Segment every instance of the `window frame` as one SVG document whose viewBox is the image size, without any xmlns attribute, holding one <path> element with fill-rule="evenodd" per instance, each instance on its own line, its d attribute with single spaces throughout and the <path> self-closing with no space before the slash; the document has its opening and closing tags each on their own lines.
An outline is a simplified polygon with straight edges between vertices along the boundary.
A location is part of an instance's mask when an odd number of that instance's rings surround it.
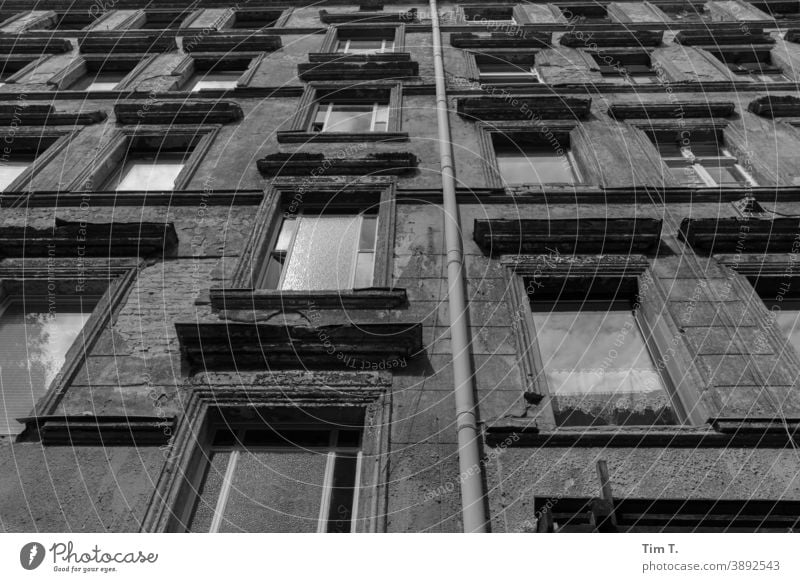
<svg viewBox="0 0 800 582">
<path fill-rule="evenodd" d="M 685 342 L 674 343 L 673 339 L 682 337 L 676 322 L 662 310 L 669 292 L 658 279 L 651 274 L 649 260 L 640 254 L 618 257 L 595 255 L 582 255 L 580 261 L 562 260 L 555 251 L 547 255 L 502 256 L 500 260 L 509 291 L 509 308 L 517 325 L 511 326 L 517 346 L 527 346 L 517 352 L 517 359 L 526 382 L 523 391 L 526 399 L 537 404 L 537 425 L 544 431 L 571 431 L 576 427 L 562 427 L 556 424 L 549 389 L 543 379 L 544 368 L 539 347 L 528 290 L 532 280 L 551 288 L 568 289 L 588 281 L 599 281 L 616 294 L 623 288 L 629 294 L 638 294 L 637 322 L 656 368 L 662 367 L 660 372 L 677 421 L 676 425 L 663 425 L 665 430 L 679 429 L 688 425 L 705 426 L 708 414 L 697 387 L 705 385 L 697 363 Z M 620 425 L 599 426 L 594 430 L 619 431 Z M 647 432 L 654 427 L 639 425 Z M 668 361 L 663 355 L 668 353 L 672 356 Z M 637 429 L 634 425 L 625 425 L 629 428 Z"/>
<path fill-rule="evenodd" d="M 320 133 L 353 133 L 351 132 L 330 132 L 326 130 L 335 107 L 342 105 L 362 105 L 366 107 L 370 106 L 368 102 L 357 102 L 353 103 L 349 102 L 331 101 L 327 103 L 318 103 L 312 124 L 312 131 Z M 369 133 L 377 133 L 375 128 L 382 111 L 385 111 L 385 115 L 387 119 L 386 123 L 388 128 L 388 120 L 390 109 L 390 103 L 381 103 L 376 101 L 371 104 L 371 117 Z M 321 122 L 317 121 L 324 108 L 326 110 L 320 130 L 315 128 Z"/>
<path fill-rule="evenodd" d="M 14 144 L 20 144 L 31 143 L 31 149 L 35 152 L 34 158 L 27 168 L 10 183 L 0 193 L 7 194 L 18 192 L 22 193 L 30 189 L 30 184 L 40 171 L 56 158 L 80 132 L 80 127 L 65 129 L 49 126 L 41 127 L 19 127 L 15 129 Z M 40 147 L 46 143 L 46 147 Z"/>
<path fill-rule="evenodd" d="M 536 58 L 538 51 L 517 51 L 513 52 L 501 51 L 483 51 L 465 50 L 464 54 L 469 78 L 485 83 L 500 84 L 510 84 L 541 85 L 545 84 L 537 67 Z M 514 66 L 520 61 L 530 59 L 534 62 L 530 67 L 530 72 L 522 70 L 518 72 L 502 73 L 495 74 L 482 72 L 481 67 L 482 62 L 490 59 L 500 62 L 504 61 Z"/>
<path fill-rule="evenodd" d="M 353 492 L 351 523 L 350 533 L 356 533 L 356 526 L 358 518 L 358 504 L 361 475 L 363 467 L 363 453 L 361 445 L 355 446 L 338 445 L 338 435 L 340 428 L 328 428 L 330 433 L 328 446 L 302 446 L 303 451 L 327 454 L 322 496 L 320 500 L 320 510 L 315 533 L 325 533 L 330 519 L 330 497 L 333 486 L 333 466 L 339 453 L 356 453 L 355 478 Z M 208 445 L 209 465 L 211 454 L 218 452 L 231 452 L 231 457 L 227 464 L 210 527 L 209 533 L 218 533 L 221 522 L 224 518 L 224 509 L 228 501 L 236 464 L 241 453 L 250 451 L 279 453 L 289 450 L 297 450 L 301 447 L 283 446 L 260 446 L 243 444 L 246 429 L 263 429 L 263 426 L 248 424 L 238 424 L 234 427 L 225 427 L 234 431 L 236 442 L 232 445 L 216 445 L 212 443 Z M 306 428 L 310 430 L 319 429 L 315 426 L 293 425 L 280 425 L 275 432 L 279 434 L 286 430 L 297 431 Z M 197 493 L 195 505 L 200 498 L 201 482 L 194 487 Z M 187 531 L 192 525 L 187 524 Z M 364 439 L 362 433 L 359 440 Z"/>
<path fill-rule="evenodd" d="M 4 296 L 21 296 L 32 288 L 40 289 L 42 294 L 46 296 L 51 293 L 54 285 L 58 294 L 61 289 L 71 291 L 65 295 L 80 293 L 88 288 L 97 290 L 95 296 L 99 298 L 77 337 L 65 354 L 65 361 L 53 380 L 36 401 L 24 424 L 40 424 L 55 413 L 76 376 L 84 365 L 94 345 L 99 339 L 108 324 L 114 320 L 135 279 L 141 263 L 140 259 L 115 259 L 110 263 L 106 261 L 76 263 L 74 259 L 50 258 L 7 258 L 0 261 L 0 293 Z"/>
<path fill-rule="evenodd" d="M 609 50 L 589 53 L 590 58 L 595 62 L 601 75 L 607 79 L 620 79 L 630 85 L 656 85 L 662 83 L 652 66 L 651 55 L 646 51 L 621 51 Z M 612 65 L 601 63 L 603 55 L 611 57 L 617 61 Z M 632 71 L 627 67 L 646 67 L 647 71 L 640 70 Z M 644 83 L 635 81 L 638 77 L 648 79 Z"/>
<path fill-rule="evenodd" d="M 125 73 L 122 78 L 113 89 L 104 89 L 100 91 L 122 91 L 132 87 L 139 75 L 143 71 L 156 59 L 157 55 L 152 53 L 116 54 L 112 60 L 106 56 L 94 55 L 82 55 L 77 58 L 49 80 L 47 84 L 55 86 L 59 90 L 69 90 L 89 92 L 89 89 L 71 89 L 78 81 L 92 74 L 97 75 L 106 72 L 112 72 L 111 67 L 117 68 L 121 63 L 125 63 Z"/>
<path fill-rule="evenodd" d="M 396 209 L 393 183 L 382 187 L 378 184 L 354 184 L 345 186 L 311 185 L 301 192 L 296 184 L 277 183 L 272 185 L 265 196 L 265 200 L 258 212 L 263 229 L 256 229 L 248 243 L 233 278 L 235 287 L 258 289 L 262 293 L 266 291 L 279 295 L 285 293 L 307 294 L 315 292 L 308 290 L 286 290 L 261 288 L 260 284 L 266 279 L 266 275 L 285 216 L 297 214 L 305 210 L 334 209 L 340 211 L 352 210 L 359 213 L 372 207 L 377 207 L 377 223 L 374 252 L 372 287 L 388 287 L 391 279 L 392 247 Z M 322 291 L 338 294 L 344 290 L 331 289 Z"/>
<path fill-rule="evenodd" d="M 391 55 L 405 52 L 405 25 L 387 23 L 365 24 L 348 24 L 331 25 L 326 33 L 320 49 L 320 53 L 326 53 L 352 56 L 357 55 Z M 343 40 L 356 40 L 360 37 L 367 39 L 373 39 L 377 36 L 382 36 L 383 42 L 388 42 L 388 36 L 392 39 L 393 46 L 392 50 L 386 50 L 376 53 L 342 53 L 337 50 L 338 43 Z"/>
<path fill-rule="evenodd" d="M 207 94 L 222 93 L 248 86 L 267 53 L 261 52 L 223 53 L 213 52 L 195 52 L 183 59 L 173 70 L 172 75 L 178 78 L 173 90 L 178 90 L 193 95 L 199 93 L 203 95 Z M 234 88 L 211 88 L 195 91 L 189 85 L 196 74 L 214 72 L 230 72 L 232 69 L 235 73 L 241 71 Z"/>
<path fill-rule="evenodd" d="M 567 146 L 560 145 L 560 149 L 565 149 L 564 154 L 571 166 L 575 179 L 572 183 L 564 182 L 507 184 L 502 176 L 497 158 L 497 150 L 495 144 L 495 138 L 503 139 L 514 142 L 517 136 L 528 136 L 534 134 L 545 134 L 541 123 L 524 125 L 520 124 L 497 125 L 479 122 L 480 141 L 486 178 L 491 187 L 508 189 L 549 187 L 550 188 L 574 188 L 588 185 L 586 178 L 589 174 L 579 161 L 572 150 L 571 132 L 578 129 L 578 125 L 571 122 L 566 123 L 554 121 L 546 127 L 560 144 L 567 142 Z"/>
<path fill-rule="evenodd" d="M 151 139 L 164 141 L 169 138 L 176 138 L 194 142 L 184 162 L 184 166 L 175 181 L 173 192 L 185 190 L 204 158 L 221 128 L 221 124 L 185 125 L 175 124 L 166 126 L 148 125 L 124 126 L 116 130 L 106 143 L 78 174 L 67 187 L 69 191 L 95 192 L 103 190 L 113 175 L 117 173 L 130 151 L 146 152 L 150 150 L 134 150 L 138 139 Z M 155 155 L 161 153 L 161 148 L 151 151 Z"/>
<path fill-rule="evenodd" d="M 390 392 L 392 383 L 390 372 L 380 372 L 376 375 L 359 372 L 331 372 L 328 384 L 343 387 L 331 393 L 308 384 L 308 375 L 301 371 L 278 371 L 284 382 L 276 384 L 262 374 L 254 373 L 244 382 L 236 380 L 237 390 L 221 390 L 217 387 L 230 382 L 225 373 L 200 373 L 188 380 L 192 387 L 184 414 L 175 432 L 173 449 L 147 507 L 141 527 L 142 532 L 185 531 L 189 525 L 199 481 L 208 458 L 207 447 L 210 442 L 210 431 L 219 424 L 219 417 L 226 424 L 242 422 L 242 415 L 254 415 L 260 428 L 271 428 L 288 423 L 280 419 L 293 411 L 313 418 L 316 429 L 325 424 L 334 424 L 341 429 L 343 415 L 354 431 L 357 422 L 361 432 L 361 451 L 364 459 L 383 459 L 389 449 Z M 388 463 L 362 462 L 358 476 L 359 490 L 353 520 L 356 532 L 376 532 L 385 530 L 387 503 Z M 298 407 L 297 400 L 283 389 L 281 385 L 291 385 L 304 396 L 302 407 Z M 264 423 L 273 415 L 277 415 L 274 422 Z M 325 420 L 332 416 L 332 423 Z M 230 414 L 231 421 L 224 420 Z M 247 376 L 251 373 L 240 371 Z"/>
<path fill-rule="evenodd" d="M 711 55 L 725 67 L 737 78 L 744 78 L 753 82 L 768 83 L 774 83 L 791 82 L 790 77 L 778 66 L 773 63 L 771 52 L 771 47 L 766 48 L 747 47 L 739 49 L 710 50 Z M 759 67 L 747 67 L 743 65 L 755 65 Z M 771 74 L 782 78 L 770 78 Z"/>
</svg>

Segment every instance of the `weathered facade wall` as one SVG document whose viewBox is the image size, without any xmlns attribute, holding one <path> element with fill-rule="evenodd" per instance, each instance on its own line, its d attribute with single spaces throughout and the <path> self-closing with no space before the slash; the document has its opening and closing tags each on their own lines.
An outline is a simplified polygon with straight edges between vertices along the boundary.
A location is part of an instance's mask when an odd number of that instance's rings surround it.
<svg viewBox="0 0 800 582">
<path fill-rule="evenodd" d="M 795 97 L 792 86 L 742 83 L 704 48 L 679 44 L 669 32 L 649 56 L 663 83 L 634 92 L 625 80 L 605 78 L 585 49 L 558 44 L 534 50 L 542 83 L 501 89 L 469 80 L 475 71 L 475 51 L 504 52 L 496 47 L 457 48 L 450 41 L 467 29 L 447 24 L 442 32 L 463 243 L 477 413 L 483 432 L 514 419 L 543 419 L 547 414 L 524 398 L 532 383 L 523 363 L 531 347 L 520 343 L 519 329 L 526 316 L 512 297 L 512 273 L 473 239 L 476 219 L 662 219 L 660 250 L 645 259 L 664 296 L 646 306 L 676 330 L 685 373 L 680 389 L 723 419 L 749 407 L 754 416 L 800 418 L 797 355 L 788 355 L 774 336 L 763 350 L 752 347 L 768 315 L 742 274 L 694 251 L 677 236 L 682 219 L 741 217 L 730 202 L 746 196 L 717 190 L 682 192 L 646 135 L 648 119 L 613 119 L 610 107 L 732 102 L 735 112 L 723 119 L 674 115 L 660 121 L 720 127 L 728 146 L 763 188 L 755 193 L 770 214 L 752 220 L 800 215 L 800 198 L 787 187 L 800 186 L 800 131 L 785 119 L 760 116 L 748 110 L 750 103 L 766 96 Z M 277 152 L 340 155 L 347 142 L 279 143 L 278 132 L 290 130 L 306 89 L 347 80 L 303 82 L 296 68 L 321 49 L 327 26 L 319 20 L 321 7 L 333 14 L 353 13 L 358 5 L 322 4 L 292 9 L 281 28 L 268 30 L 281 38 L 282 48 L 265 54 L 245 86 L 211 97 L 181 91 L 175 71 L 188 54 L 179 49 L 162 52 L 122 91 L 104 94 L 62 91 L 56 97 L 51 79 L 81 55 L 74 34 L 72 51 L 51 56 L 0 89 L 0 103 L 12 112 L 19 103 L 53 104 L 58 112 L 103 111 L 105 120 L 79 127 L 73 139 L 37 172 L 15 205 L 4 195 L 2 227 L 50 228 L 56 219 L 101 223 L 172 222 L 179 241 L 173 254 L 144 259 L 110 322 L 103 328 L 52 414 L 102 417 L 160 415 L 182 419 L 196 373 L 179 343 L 175 323 L 224 323 L 234 320 L 210 305 L 210 289 L 230 287 L 253 234 L 267 220 L 258 196 L 271 191 L 272 177 L 259 172 L 257 161 Z M 324 322 L 421 323 L 423 349 L 417 357 L 391 372 L 382 478 L 386 493 L 379 520 L 387 532 L 457 532 L 462 528 L 439 152 L 428 5 L 386 4 L 384 11 L 418 10 L 422 19 L 406 25 L 405 50 L 419 67 L 419 76 L 402 80 L 400 129 L 408 139 L 359 143 L 359 155 L 411 153 L 419 165 L 392 179 L 392 230 L 389 287 L 407 291 L 408 305 L 390 309 L 331 309 L 322 316 Z M 711 447 L 516 444 L 496 448 L 486 442 L 484 476 L 492 532 L 535 530 L 534 496 L 594 497 L 598 492 L 594 463 L 607 460 L 615 496 L 647 499 L 670 498 L 800 500 L 800 460 L 793 450 L 775 445 Z M 45 446 L 34 437 L 0 443 L 0 523 L 6 531 L 140 531 L 169 453 L 157 445 Z M 68 188 L 124 126 L 115 116 L 114 104 L 126 101 L 230 101 L 241 107 L 243 119 L 224 122 L 182 192 L 145 199 L 99 191 L 82 196 Z M 485 133 L 494 127 L 542 128 L 567 125 L 571 148 L 584 179 L 580 186 L 514 192 L 497 187 Z M 547 97 L 592 97 L 590 112 L 583 119 L 482 121 L 459 112 L 459 99 L 511 93 Z M 664 22 L 666 16 L 655 4 L 619 2 L 608 8 L 613 22 Z M 707 3 L 713 22 L 760 19 L 760 11 L 739 1 Z M 799 45 L 777 39 L 772 62 L 794 80 Z M 531 26 L 562 23 L 555 7 L 540 2 L 522 7 Z M 312 321 L 308 309 L 276 309 L 259 314 L 265 320 Z M 193 21 L 192 28 L 212 27 L 223 13 L 216 5 Z M 126 21 L 132 0 L 101 22 L 109 30 Z M 328 175 L 319 181 L 340 183 L 343 191 L 360 177 Z M 25 29 L 24 18 L 0 26 L 5 33 Z M 327 370 L 302 370 L 325 384 Z M 781 403 L 768 410 L 762 405 L 765 392 Z M 706 417 L 690 428 L 714 432 Z M 769 260 L 793 261 L 788 253 L 774 253 Z M 367 86 L 398 82 L 356 79 Z M 559 432 L 542 421 L 542 431 Z M 440 8 L 456 15 L 454 4 Z M 3 6 L 4 20 L 14 10 Z"/>
</svg>

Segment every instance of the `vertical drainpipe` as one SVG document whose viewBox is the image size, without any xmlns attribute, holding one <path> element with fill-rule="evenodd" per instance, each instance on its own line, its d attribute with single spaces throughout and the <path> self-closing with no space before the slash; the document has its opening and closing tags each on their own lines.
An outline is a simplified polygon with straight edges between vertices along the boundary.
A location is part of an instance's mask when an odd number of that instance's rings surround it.
<svg viewBox="0 0 800 582">
<path fill-rule="evenodd" d="M 474 393 L 472 382 L 473 374 L 470 352 L 470 337 L 467 322 L 467 310 L 465 284 L 463 269 L 463 253 L 459 212 L 456 196 L 453 156 L 442 52 L 441 34 L 436 0 L 429 0 L 431 16 L 439 147 L 443 196 L 444 226 L 447 255 L 448 296 L 456 419 L 461 489 L 463 528 L 465 532 L 487 533 L 487 523 L 480 461 L 481 451 L 476 419 Z"/>
</svg>

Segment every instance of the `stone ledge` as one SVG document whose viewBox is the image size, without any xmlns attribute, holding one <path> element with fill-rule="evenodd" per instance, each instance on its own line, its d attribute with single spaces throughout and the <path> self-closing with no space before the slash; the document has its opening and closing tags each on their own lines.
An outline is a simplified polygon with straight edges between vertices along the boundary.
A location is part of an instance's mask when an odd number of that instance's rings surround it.
<svg viewBox="0 0 800 582">
<path fill-rule="evenodd" d="M 315 327 L 273 324 L 227 323 L 176 323 L 175 326 L 182 350 L 191 365 L 207 369 L 245 368 L 252 369 L 268 369 L 273 366 L 339 368 L 365 367 L 369 369 L 386 369 L 419 354 L 423 348 L 421 324 L 348 323 Z"/>
<path fill-rule="evenodd" d="M 22 35 L 0 35 L 0 53 L 7 54 L 30 54 L 38 58 L 46 54 L 58 54 L 72 51 L 72 45 L 67 38 L 32 38 L 24 34 Z"/>
<path fill-rule="evenodd" d="M 693 219 L 686 218 L 680 224 L 678 236 L 696 250 L 706 254 L 737 253 L 785 253 L 796 252 L 799 231 L 797 218 L 777 218 L 770 220 L 731 218 L 715 218 Z"/>
<path fill-rule="evenodd" d="M 545 254 L 556 250 L 561 253 L 572 254 L 616 254 L 647 253 L 656 250 L 659 246 L 662 221 L 650 218 L 620 219 L 585 218 L 581 219 L 475 219 L 473 237 L 476 243 L 490 255 L 503 254 Z"/>
<path fill-rule="evenodd" d="M 567 47 L 577 48 L 586 47 L 587 43 L 599 47 L 655 47 L 660 46 L 662 42 L 663 32 L 658 30 L 633 30 L 625 31 L 605 32 L 601 34 L 594 35 L 581 32 L 567 32 L 561 37 L 560 44 Z"/>
<path fill-rule="evenodd" d="M 350 54 L 326 52 L 324 53 L 308 53 L 309 63 L 322 63 L 326 64 L 337 63 L 363 63 L 367 62 L 372 63 L 406 63 L 411 62 L 411 55 L 407 52 L 392 52 L 369 54 Z"/>
<path fill-rule="evenodd" d="M 152 33 L 144 32 L 130 32 L 122 31 L 101 35 L 88 35 L 78 40 L 80 51 L 84 53 L 104 53 L 108 54 L 123 53 L 164 52 L 177 50 L 176 38 L 170 36 L 166 36 L 157 31 Z"/>
<path fill-rule="evenodd" d="M 100 223 L 89 223 L 63 220 L 56 218 L 54 227 L 40 229 L 28 227 L 0 226 L 0 257 L 132 257 L 159 254 L 165 256 L 171 255 L 178 247 L 178 238 L 173 223 L 128 222 Z"/>
<path fill-rule="evenodd" d="M 304 175 L 311 175 L 315 170 L 327 175 L 372 175 L 376 174 L 391 175 L 399 175 L 416 169 L 419 162 L 415 155 L 409 152 L 385 153 L 371 154 L 363 157 L 339 158 L 329 158 L 321 153 L 281 153 L 271 154 L 257 161 L 257 167 L 263 176 Z"/>
<path fill-rule="evenodd" d="M 518 35 L 499 32 L 494 32 L 489 36 L 480 36 L 476 33 L 466 32 L 452 33 L 450 37 L 451 46 L 458 48 L 475 48 L 479 49 L 492 48 L 506 48 L 510 49 L 523 48 L 550 48 L 552 33 L 548 32 L 538 32 L 526 30 L 522 38 Z"/>
<path fill-rule="evenodd" d="M 319 18 L 322 23 L 327 24 L 341 24 L 360 23 L 365 24 L 393 22 L 394 23 L 411 23 L 417 20 L 417 10 L 414 8 L 406 12 L 376 11 L 359 11 L 335 13 L 331 13 L 324 9 L 319 11 Z"/>
<path fill-rule="evenodd" d="M 533 115 L 546 119 L 585 119 L 590 114 L 591 98 L 563 97 L 548 97 L 525 95 L 516 95 L 510 99 L 503 97 L 465 97 L 457 99 L 457 112 L 460 116 L 483 121 L 494 121 L 531 120 Z"/>
<path fill-rule="evenodd" d="M 152 101 L 136 100 L 118 103 L 114 105 L 114 113 L 118 122 L 128 124 L 192 124 L 215 123 L 227 123 L 240 120 L 244 117 L 241 107 L 238 103 L 230 101 L 207 101 L 203 100 L 191 101 Z"/>
<path fill-rule="evenodd" d="M 282 41 L 281 36 L 261 33 L 231 33 L 227 30 L 217 34 L 199 35 L 192 37 L 184 37 L 184 49 L 186 53 L 209 52 L 272 52 L 282 47 Z"/>
<path fill-rule="evenodd" d="M 358 142 L 401 142 L 410 140 L 408 132 L 372 132 L 358 133 L 336 132 L 311 132 L 287 130 L 277 132 L 277 139 L 278 143 L 330 143 L 345 142 L 349 143 Z"/>
<path fill-rule="evenodd" d="M 720 51 L 720 47 L 728 47 L 736 45 L 746 46 L 749 50 L 754 45 L 775 45 L 775 39 L 769 34 L 760 29 L 752 28 L 747 35 L 743 34 L 739 25 L 729 29 L 687 30 L 682 30 L 675 35 L 675 42 L 682 45 Z"/>
<path fill-rule="evenodd" d="M 418 76 L 419 70 L 418 62 L 412 61 L 379 61 L 365 61 L 347 62 L 333 61 L 325 63 L 317 63 L 311 62 L 298 64 L 298 76 L 302 81 L 350 79 L 354 80 L 363 79 L 375 80 L 380 79 L 404 79 Z"/>
<path fill-rule="evenodd" d="M 100 446 L 121 445 L 154 446 L 167 444 L 175 430 L 176 420 L 173 416 L 45 416 L 25 419 L 21 419 L 31 425 L 38 424 L 41 442 L 46 445 L 93 445 Z"/>
<path fill-rule="evenodd" d="M 632 118 L 641 119 L 654 119 L 711 118 L 731 116 L 735 111 L 735 104 L 731 102 L 720 102 L 705 101 L 701 102 L 644 103 L 618 103 L 610 105 L 607 115 L 618 120 L 623 120 Z"/>
<path fill-rule="evenodd" d="M 765 118 L 786 117 L 800 116 L 800 98 L 793 95 L 780 96 L 774 95 L 765 95 L 750 102 L 748 106 L 748 111 Z"/>
<path fill-rule="evenodd" d="M 105 120 L 107 116 L 105 112 L 100 110 L 73 112 L 57 111 L 53 105 L 26 103 L 0 104 L 0 125 L 9 125 L 13 124 L 23 126 L 90 125 Z"/>
<path fill-rule="evenodd" d="M 222 310 L 273 309 L 289 310 L 314 308 L 319 309 L 392 309 L 408 304 L 406 289 L 373 288 L 333 291 L 292 291 L 212 288 L 209 293 L 212 308 Z"/>
</svg>

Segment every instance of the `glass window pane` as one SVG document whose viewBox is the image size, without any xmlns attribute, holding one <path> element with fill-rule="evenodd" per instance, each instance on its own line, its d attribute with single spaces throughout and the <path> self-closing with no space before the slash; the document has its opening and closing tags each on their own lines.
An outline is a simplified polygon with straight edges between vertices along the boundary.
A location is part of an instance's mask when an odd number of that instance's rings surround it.
<svg viewBox="0 0 800 582">
<path fill-rule="evenodd" d="M 107 73 L 88 74 L 80 79 L 70 87 L 70 90 L 82 90 L 89 91 L 112 90 L 121 82 L 126 75 L 124 72 L 111 72 Z"/>
<path fill-rule="evenodd" d="M 193 532 L 209 532 L 212 524 L 227 468 L 232 456 L 230 451 L 213 452 L 202 486 L 198 492 L 196 503 L 189 530 Z"/>
<path fill-rule="evenodd" d="M 26 160 L 24 161 L 0 161 L 0 191 L 4 190 L 30 166 L 31 162 Z"/>
<path fill-rule="evenodd" d="M 357 453 L 347 454 L 339 453 L 336 457 L 333 475 L 333 481 L 328 514 L 327 533 L 346 533 L 351 532 L 353 512 L 353 505 L 357 471 Z"/>
<path fill-rule="evenodd" d="M 183 168 L 183 163 L 152 161 L 141 161 L 131 160 L 126 163 L 119 182 L 115 189 L 117 191 L 157 191 L 162 190 L 166 191 L 173 190 L 175 181 Z"/>
<path fill-rule="evenodd" d="M 632 312 L 627 310 L 595 311 L 594 310 L 537 312 L 533 314 L 544 370 L 550 391 L 554 398 L 557 421 L 564 425 L 621 424 L 673 424 L 674 420 L 670 401 L 661 377 L 654 365 Z"/>
<path fill-rule="evenodd" d="M 500 150 L 497 154 L 497 160 L 502 178 L 508 184 L 536 184 L 559 183 L 575 183 L 575 177 L 568 157 L 564 155 L 558 156 L 551 152 L 543 151 L 518 151 Z"/>
<path fill-rule="evenodd" d="M 290 218 L 285 218 L 282 223 L 279 235 L 274 250 L 280 252 L 286 252 L 289 248 L 297 221 L 295 217 Z"/>
<path fill-rule="evenodd" d="M 219 532 L 287 533 L 294 532 L 316 532 L 318 527 L 321 501 L 325 482 L 325 472 L 328 456 L 327 452 L 301 451 L 288 449 L 284 451 L 240 451 L 229 493 Z"/>
<path fill-rule="evenodd" d="M 692 187 L 698 187 L 705 186 L 705 182 L 701 179 L 693 165 L 685 162 L 674 164 L 667 164 L 671 176 L 681 185 Z"/>
<path fill-rule="evenodd" d="M 338 105 L 334 104 L 331 111 L 328 121 L 323 130 L 327 132 L 346 132 L 363 133 L 370 132 L 373 112 L 373 106 L 365 104 L 343 105 Z"/>
<path fill-rule="evenodd" d="M 359 244 L 358 249 L 364 251 L 371 251 L 375 250 L 376 238 L 377 216 L 373 215 L 364 215 L 362 219 Z"/>
<path fill-rule="evenodd" d="M 90 315 L 96 301 L 92 299 L 73 298 L 60 296 L 52 303 L 46 299 L 10 299 L 0 318 L 0 337 L 2 344 L 0 351 L 0 385 L 2 392 L 0 403 L 0 435 L 18 434 L 24 427 L 14 419 L 28 415 L 36 401 L 43 395 L 62 367 L 68 350 L 74 342 Z"/>
<path fill-rule="evenodd" d="M 736 168 L 730 165 L 725 165 L 708 161 L 704 161 L 702 165 L 717 185 L 723 186 L 735 186 L 747 184 L 743 177 Z"/>
<path fill-rule="evenodd" d="M 302 216 L 299 220 L 294 244 L 286 267 L 282 290 L 327 290 L 352 288 L 355 257 L 360 236 L 360 217 L 352 215 Z"/>
<path fill-rule="evenodd" d="M 796 310 L 781 309 L 772 311 L 773 313 L 777 313 L 777 323 L 781 331 L 789 340 L 794 349 L 800 353 L 800 311 Z"/>
<path fill-rule="evenodd" d="M 199 73 L 193 76 L 192 81 L 188 84 L 192 87 L 190 92 L 195 92 L 207 89 L 232 89 L 236 88 L 239 79 L 244 71 L 224 71 L 222 72 L 217 72 Z"/>
<path fill-rule="evenodd" d="M 378 40 L 372 39 L 351 39 L 349 43 L 348 53 L 357 54 L 368 54 L 380 52 L 383 46 L 383 41 L 379 39 Z"/>
<path fill-rule="evenodd" d="M 374 264 L 374 253 L 370 252 L 359 252 L 357 258 L 354 288 L 360 288 L 371 287 L 373 282 Z"/>
</svg>

